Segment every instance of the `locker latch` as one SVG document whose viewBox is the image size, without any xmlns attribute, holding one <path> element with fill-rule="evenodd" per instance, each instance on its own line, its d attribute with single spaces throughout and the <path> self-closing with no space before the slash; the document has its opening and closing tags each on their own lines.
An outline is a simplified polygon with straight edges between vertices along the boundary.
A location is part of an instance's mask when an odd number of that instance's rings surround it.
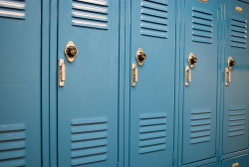
<svg viewBox="0 0 249 167">
<path fill-rule="evenodd" d="M 185 66 L 185 84 L 187 87 L 188 83 L 189 82 L 191 81 L 191 69 L 190 71 L 189 66 Z"/>
<path fill-rule="evenodd" d="M 64 82 L 66 78 L 65 77 L 65 68 L 64 59 L 59 59 L 59 86 L 64 86 Z"/>
<path fill-rule="evenodd" d="M 239 163 L 237 163 L 239 162 L 235 163 L 231 166 L 234 167 L 239 167 Z"/>
<path fill-rule="evenodd" d="M 133 87 L 136 86 L 136 82 L 138 81 L 138 69 L 136 68 L 136 64 L 133 63 L 132 66 L 132 85 Z"/>
<path fill-rule="evenodd" d="M 225 68 L 225 86 L 229 85 L 228 84 L 228 82 L 231 82 L 231 76 L 230 72 L 228 68 Z"/>
</svg>

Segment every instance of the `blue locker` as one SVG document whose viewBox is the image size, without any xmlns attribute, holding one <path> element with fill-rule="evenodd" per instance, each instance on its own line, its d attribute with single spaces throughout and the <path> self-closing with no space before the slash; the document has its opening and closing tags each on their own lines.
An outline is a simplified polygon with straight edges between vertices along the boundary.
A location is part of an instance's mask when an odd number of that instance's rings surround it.
<svg viewBox="0 0 249 167">
<path fill-rule="evenodd" d="M 129 127 L 130 131 L 129 145 L 129 167 L 136 167 L 140 166 L 147 167 L 155 166 L 160 167 L 172 166 L 173 140 L 174 100 L 174 70 L 175 48 L 174 44 L 175 38 L 175 1 L 157 0 L 130 0 L 131 6 L 131 22 L 130 26 L 131 46 L 130 54 L 131 58 L 131 70 L 128 69 L 127 72 L 131 71 L 132 75 L 130 86 L 130 123 Z M 141 56 L 140 51 L 147 56 L 143 63 L 136 59 L 136 56 Z M 136 76 L 138 80 L 136 83 Z"/>
<path fill-rule="evenodd" d="M 41 167 L 41 0 L 31 1 L 20 0 L 18 1 L 10 0 L 0 1 L 0 72 L 1 70 L 0 77 L 0 167 L 14 166 L 18 166 Z"/>
<path fill-rule="evenodd" d="M 217 0 L 208 0 L 207 2 L 194 0 L 185 0 L 184 20 L 181 20 L 185 22 L 184 33 L 184 46 L 179 46 L 184 50 L 183 57 L 185 71 L 184 76 L 185 83 L 183 96 L 183 104 L 182 113 L 183 117 L 182 130 L 182 146 L 181 150 L 182 158 L 182 164 L 186 164 L 206 159 L 215 157 L 216 129 L 216 103 L 217 81 L 217 24 L 218 2 Z"/>
<path fill-rule="evenodd" d="M 248 51 L 249 53 L 248 46 L 247 34 L 248 28 L 247 29 L 249 14 L 248 10 L 249 8 L 249 4 L 244 3 L 236 0 L 230 1 L 224 1 L 224 16 L 225 18 L 223 23 L 224 29 L 224 54 L 223 65 L 225 68 L 223 84 L 224 92 L 223 97 L 224 101 L 223 122 L 223 131 L 222 154 L 225 154 L 249 148 L 248 147 L 248 116 L 247 109 L 249 102 L 249 93 L 248 84 L 249 80 L 248 76 L 249 72 L 248 67 L 249 62 Z M 236 65 L 231 64 L 234 60 Z"/>
<path fill-rule="evenodd" d="M 248 154 L 244 154 L 246 155 L 243 155 L 235 157 L 225 160 L 222 161 L 221 166 L 222 167 L 247 167 L 248 165 Z"/>
<path fill-rule="evenodd" d="M 119 1 L 113 0 L 106 1 L 86 0 L 64 0 L 59 2 L 58 11 L 58 58 L 64 60 L 64 65 L 59 59 L 59 66 L 65 68 L 66 76 L 63 87 L 58 85 L 58 166 L 62 167 L 75 166 L 97 167 L 104 166 L 113 167 L 117 165 L 118 148 L 117 150 L 118 140 L 118 67 L 119 54 L 118 50 L 119 42 Z M 65 49 L 68 44 L 70 46 Z M 62 81 L 61 77 L 58 81 Z"/>
</svg>

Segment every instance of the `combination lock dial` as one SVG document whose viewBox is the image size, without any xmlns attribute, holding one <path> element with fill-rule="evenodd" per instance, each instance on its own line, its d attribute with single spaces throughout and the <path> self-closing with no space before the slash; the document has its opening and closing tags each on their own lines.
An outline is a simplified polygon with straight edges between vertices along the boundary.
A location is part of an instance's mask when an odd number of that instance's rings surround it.
<svg viewBox="0 0 249 167">
<path fill-rule="evenodd" d="M 71 40 L 67 45 L 65 49 L 65 54 L 69 62 L 73 62 L 75 58 L 77 55 L 78 51 L 73 42 Z"/>
<path fill-rule="evenodd" d="M 139 66 L 142 66 L 146 58 L 146 55 L 141 48 L 139 48 L 136 54 L 136 59 Z"/>
<path fill-rule="evenodd" d="M 228 66 L 231 71 L 233 67 L 234 65 L 235 67 L 236 62 L 231 58 L 233 57 L 229 57 L 228 62 Z"/>
<path fill-rule="evenodd" d="M 192 69 L 193 68 L 195 63 L 197 63 L 197 59 L 194 55 L 193 53 L 190 53 L 188 60 L 189 65 Z"/>
</svg>

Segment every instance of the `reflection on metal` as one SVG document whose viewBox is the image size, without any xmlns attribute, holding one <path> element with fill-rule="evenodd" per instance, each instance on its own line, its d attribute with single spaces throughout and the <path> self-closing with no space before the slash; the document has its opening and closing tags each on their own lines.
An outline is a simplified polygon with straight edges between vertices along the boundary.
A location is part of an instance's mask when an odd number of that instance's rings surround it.
<svg viewBox="0 0 249 167">
<path fill-rule="evenodd" d="M 198 0 L 201 2 L 207 3 L 207 0 Z"/>
<path fill-rule="evenodd" d="M 132 66 L 132 85 L 133 87 L 136 86 L 136 82 L 138 81 L 138 71 L 136 67 L 136 64 L 133 63 Z"/>
<path fill-rule="evenodd" d="M 228 62 L 229 71 L 230 69 L 231 71 L 233 67 L 236 63 L 237 62 L 233 61 L 232 57 L 229 57 Z"/>
<path fill-rule="evenodd" d="M 142 48 L 139 48 L 136 54 L 136 60 L 139 66 L 142 66 L 146 58 L 146 54 L 145 56 L 143 49 L 142 51 Z"/>
<path fill-rule="evenodd" d="M 236 7 L 235 11 L 243 13 L 242 12 L 242 8 L 237 6 Z"/>
<path fill-rule="evenodd" d="M 191 69 L 190 71 L 189 66 L 185 66 L 185 84 L 187 87 L 189 81 L 190 83 L 191 81 Z"/>
<path fill-rule="evenodd" d="M 239 163 L 237 163 L 239 162 L 235 163 L 231 166 L 234 167 L 239 167 Z"/>
<path fill-rule="evenodd" d="M 70 40 L 65 49 L 65 54 L 69 62 L 73 62 L 74 60 L 77 55 L 78 51 L 73 42 L 71 41 Z"/>
<path fill-rule="evenodd" d="M 231 77 L 230 72 L 228 68 L 225 68 L 225 85 L 227 86 L 230 81 L 231 83 Z"/>
<path fill-rule="evenodd" d="M 194 55 L 193 53 L 190 53 L 188 60 L 189 65 L 192 69 L 193 68 L 195 63 L 197 63 L 197 59 Z"/>
<path fill-rule="evenodd" d="M 64 82 L 66 78 L 65 77 L 65 68 L 64 59 L 59 59 L 59 86 L 64 86 Z"/>
</svg>

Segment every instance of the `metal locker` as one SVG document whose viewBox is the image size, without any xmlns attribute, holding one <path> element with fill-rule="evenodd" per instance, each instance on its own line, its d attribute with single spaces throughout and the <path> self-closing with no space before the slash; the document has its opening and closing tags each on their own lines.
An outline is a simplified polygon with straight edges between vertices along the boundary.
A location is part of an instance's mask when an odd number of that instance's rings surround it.
<svg viewBox="0 0 249 167">
<path fill-rule="evenodd" d="M 221 166 L 222 167 L 247 167 L 248 165 L 248 154 L 244 155 L 242 155 L 235 157 L 225 160 L 222 161 Z"/>
<path fill-rule="evenodd" d="M 96 167 L 103 166 L 113 167 L 117 165 L 118 126 L 118 66 L 119 54 L 118 50 L 119 42 L 119 1 L 115 0 L 107 0 L 103 1 L 91 0 L 63 0 L 59 2 L 58 11 L 58 56 L 59 60 L 58 65 L 59 74 L 58 93 L 58 167 L 79 166 Z"/>
<path fill-rule="evenodd" d="M 173 130 L 174 108 L 174 72 L 175 48 L 174 44 L 175 38 L 175 1 L 157 0 L 130 0 L 131 6 L 131 24 L 129 25 L 131 30 L 130 34 L 131 38 L 131 49 L 129 55 L 131 59 L 131 68 L 130 103 L 130 124 L 127 124 L 129 131 L 129 166 L 134 167 L 142 166 L 145 167 L 158 166 L 156 167 L 172 166 L 173 144 Z"/>
<path fill-rule="evenodd" d="M 223 118 L 223 131 L 222 154 L 225 154 L 249 148 L 248 147 L 248 116 L 247 109 L 249 102 L 249 93 L 248 84 L 249 80 L 248 76 L 249 72 L 248 67 L 249 62 L 248 51 L 248 43 L 247 38 L 249 11 L 249 4 L 244 3 L 236 0 L 230 1 L 224 1 L 224 26 L 224 53 L 223 66 L 225 71 L 223 75 L 224 79 L 222 83 L 224 92 L 223 95 L 224 105 Z"/>
<path fill-rule="evenodd" d="M 184 76 L 183 100 L 182 117 L 182 139 L 179 139 L 182 141 L 181 152 L 182 156 L 181 163 L 186 164 L 210 158 L 215 157 L 216 125 L 216 103 L 217 81 L 217 26 L 218 0 L 185 0 L 184 22 L 185 22 L 183 29 L 184 31 L 184 47 L 181 48 L 184 50 L 183 56 Z"/>
<path fill-rule="evenodd" d="M 28 1 L 22 0 L 18 1 L 10 0 L 0 1 L 0 72 L 0 143 L 0 166 L 34 166 L 38 167 L 41 166 L 41 1 Z"/>
</svg>

